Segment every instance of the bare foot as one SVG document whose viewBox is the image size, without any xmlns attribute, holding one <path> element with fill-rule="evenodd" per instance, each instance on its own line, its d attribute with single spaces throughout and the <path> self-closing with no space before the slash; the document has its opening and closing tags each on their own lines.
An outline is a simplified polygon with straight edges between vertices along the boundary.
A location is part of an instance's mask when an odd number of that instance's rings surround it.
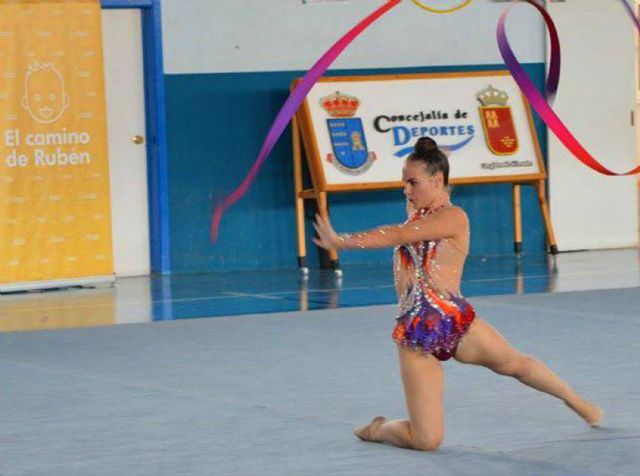
<svg viewBox="0 0 640 476">
<path fill-rule="evenodd" d="M 580 416 L 584 419 L 586 423 L 593 427 L 597 427 L 601 422 L 604 416 L 604 412 L 602 408 L 595 404 L 585 401 L 583 401 L 576 405 L 571 405 L 567 404 L 570 408 L 574 410 Z"/>
<path fill-rule="evenodd" d="M 592 404 L 594 408 L 594 410 L 589 418 L 585 418 L 585 421 L 592 427 L 598 427 L 600 424 L 604 416 L 604 412 L 602 408 L 594 404 Z"/>
<path fill-rule="evenodd" d="M 364 441 L 379 441 L 373 437 L 374 435 L 380 425 L 384 423 L 387 419 L 382 416 L 377 416 L 372 420 L 370 424 L 357 428 L 353 430 L 354 435 Z"/>
</svg>

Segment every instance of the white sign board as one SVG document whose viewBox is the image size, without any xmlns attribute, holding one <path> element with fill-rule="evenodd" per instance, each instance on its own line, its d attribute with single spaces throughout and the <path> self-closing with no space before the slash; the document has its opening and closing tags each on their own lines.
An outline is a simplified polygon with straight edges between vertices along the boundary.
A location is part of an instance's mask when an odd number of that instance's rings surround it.
<svg viewBox="0 0 640 476">
<path fill-rule="evenodd" d="M 315 172 L 323 189 L 343 189 L 351 186 L 373 188 L 400 181 L 403 163 L 419 136 L 430 136 L 448 153 L 451 167 L 450 177 L 453 183 L 525 181 L 545 178 L 545 173 L 530 111 L 515 82 L 505 70 L 488 72 L 324 78 L 311 89 L 304 104 L 302 121 L 306 135 L 313 134 L 307 149 L 321 165 L 315 164 Z"/>
</svg>

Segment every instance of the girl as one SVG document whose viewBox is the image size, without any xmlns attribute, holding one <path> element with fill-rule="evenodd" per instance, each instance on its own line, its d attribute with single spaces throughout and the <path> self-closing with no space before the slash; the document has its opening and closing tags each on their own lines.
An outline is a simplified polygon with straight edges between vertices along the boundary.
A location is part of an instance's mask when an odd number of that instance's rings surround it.
<svg viewBox="0 0 640 476">
<path fill-rule="evenodd" d="M 473 307 L 460 295 L 460 283 L 464 264 L 469 248 L 469 222 L 464 211 L 450 203 L 448 159 L 431 138 L 422 137 L 416 143 L 403 168 L 404 193 L 407 200 L 408 219 L 403 225 L 385 226 L 369 231 L 350 234 L 337 234 L 327 220 L 317 215 L 315 225 L 318 235 L 314 242 L 323 248 L 340 250 L 394 247 L 394 275 L 400 310 L 392 336 L 398 347 L 401 372 L 409 420 L 389 420 L 381 416 L 374 418 L 371 423 L 354 431 L 355 435 L 364 441 L 385 442 L 399 447 L 430 451 L 436 450 L 442 442 L 444 432 L 443 399 L 444 383 L 442 361 L 453 358 L 459 362 L 484 366 L 499 374 L 513 377 L 533 388 L 557 397 L 592 426 L 597 426 L 604 415 L 601 408 L 583 399 L 545 365 L 534 358 L 518 352 L 490 325 L 476 316 Z"/>
</svg>

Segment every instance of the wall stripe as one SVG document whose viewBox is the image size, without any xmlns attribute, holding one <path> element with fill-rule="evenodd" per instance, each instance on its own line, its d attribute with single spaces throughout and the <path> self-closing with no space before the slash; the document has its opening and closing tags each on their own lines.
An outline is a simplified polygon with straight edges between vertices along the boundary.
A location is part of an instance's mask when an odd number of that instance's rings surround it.
<svg viewBox="0 0 640 476">
<path fill-rule="evenodd" d="M 209 243 L 208 230 L 214 201 L 232 191 L 243 178 L 251 165 L 278 109 L 287 97 L 290 82 L 305 71 L 281 72 L 167 75 L 166 79 L 170 190 L 171 272 L 201 272 L 296 267 L 296 243 L 290 131 L 283 135 L 246 197 L 223 217 L 218 244 L 214 246 Z M 513 252 L 511 190 L 509 185 L 485 185 L 481 186 L 458 186 L 452 199 L 467 210 L 472 224 L 472 255 L 509 254 Z M 341 231 L 357 230 L 402 221 L 404 217 L 404 200 L 400 191 L 330 195 L 329 203 L 335 225 Z M 541 253 L 544 249 L 544 232 L 535 193 L 526 186 L 523 192 L 524 253 Z M 504 68 L 501 64 L 487 65 L 389 69 L 337 70 L 330 73 L 337 75 L 431 72 L 462 70 L 468 71 Z M 389 263 L 390 250 L 342 253 L 342 265 Z M 539 87 L 543 84 L 545 67 L 543 63 L 524 64 Z M 309 259 L 311 267 L 318 266 L 317 252 L 309 241 Z M 546 132 L 536 118 L 542 149 L 546 151 Z"/>
</svg>

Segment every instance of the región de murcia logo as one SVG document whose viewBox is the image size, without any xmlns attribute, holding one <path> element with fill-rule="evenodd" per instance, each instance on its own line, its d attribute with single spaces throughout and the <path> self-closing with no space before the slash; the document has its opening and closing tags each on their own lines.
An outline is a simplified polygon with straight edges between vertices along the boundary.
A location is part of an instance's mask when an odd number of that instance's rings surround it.
<svg viewBox="0 0 640 476">
<path fill-rule="evenodd" d="M 478 100 L 482 105 L 479 109 L 487 145 L 491 152 L 496 155 L 513 155 L 518 149 L 519 145 L 516 133 L 510 106 L 508 104 L 509 97 L 506 93 L 490 86 L 480 91 L 476 96 Z"/>
</svg>

